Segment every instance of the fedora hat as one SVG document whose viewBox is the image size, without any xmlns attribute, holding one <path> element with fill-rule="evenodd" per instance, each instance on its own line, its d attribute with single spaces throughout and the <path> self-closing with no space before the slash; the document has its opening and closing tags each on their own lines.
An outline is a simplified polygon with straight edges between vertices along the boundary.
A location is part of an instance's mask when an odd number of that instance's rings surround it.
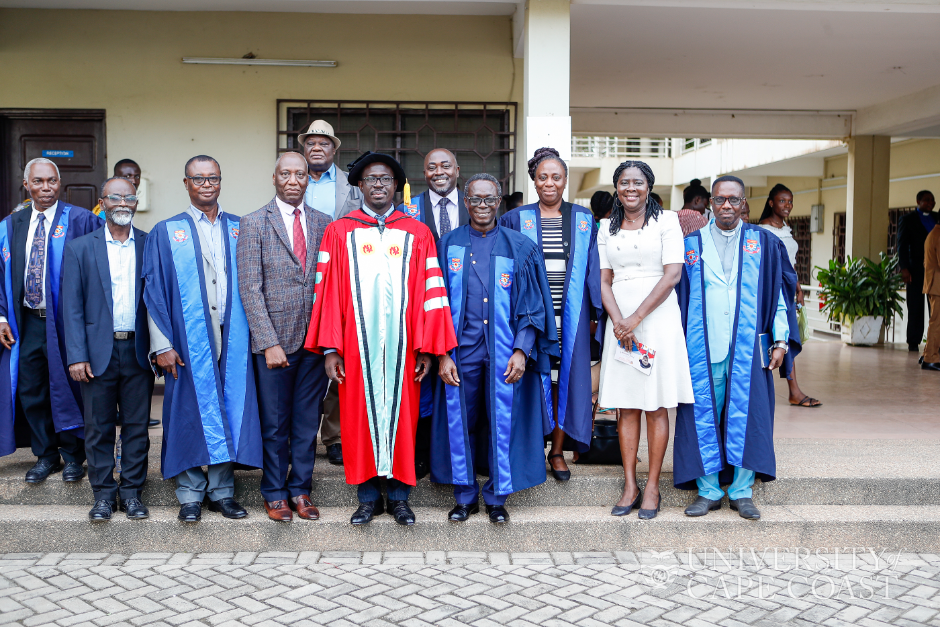
<svg viewBox="0 0 941 627">
<path fill-rule="evenodd" d="M 341 142 L 334 134 L 333 126 L 323 120 L 316 120 L 311 123 L 306 133 L 299 134 L 297 137 L 299 144 L 303 145 L 307 137 L 313 135 L 321 135 L 329 137 L 333 142 L 335 146 L 335 149 L 339 149 Z"/>
</svg>

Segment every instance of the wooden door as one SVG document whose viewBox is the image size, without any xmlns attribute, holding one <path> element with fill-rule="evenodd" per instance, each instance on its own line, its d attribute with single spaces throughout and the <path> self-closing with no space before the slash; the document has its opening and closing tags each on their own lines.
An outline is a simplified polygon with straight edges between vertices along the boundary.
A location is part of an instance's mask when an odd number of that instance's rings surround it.
<svg viewBox="0 0 941 627">
<path fill-rule="evenodd" d="M 0 124 L 3 160 L 0 169 L 0 218 L 7 215 L 29 195 L 22 185 L 24 167 L 27 162 L 38 157 L 45 157 L 56 163 L 60 170 L 62 185 L 60 200 L 91 210 L 97 202 L 100 186 L 107 176 L 104 110 L 42 110 L 36 109 L 6 110 L 0 109 Z"/>
</svg>

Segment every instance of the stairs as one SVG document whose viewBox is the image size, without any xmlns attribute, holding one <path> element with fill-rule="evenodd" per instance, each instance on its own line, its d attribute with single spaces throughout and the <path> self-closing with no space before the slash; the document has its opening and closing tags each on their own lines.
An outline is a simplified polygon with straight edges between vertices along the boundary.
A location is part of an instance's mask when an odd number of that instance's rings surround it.
<svg viewBox="0 0 941 627">
<path fill-rule="evenodd" d="M 87 478 L 76 484 L 65 484 L 58 473 L 39 485 L 26 484 L 22 477 L 34 461 L 27 448 L 0 460 L 0 552 L 221 552 L 278 550 L 525 551 L 631 550 L 646 548 L 876 547 L 935 553 L 939 552 L 939 444 L 930 440 L 777 440 L 778 480 L 756 485 L 754 498 L 763 513 L 760 521 L 745 521 L 726 507 L 703 518 L 687 518 L 682 510 L 696 495 L 672 487 L 672 450 L 667 451 L 661 483 L 663 510 L 654 521 L 639 521 L 635 514 L 617 519 L 608 513 L 622 491 L 623 475 L 620 468 L 571 464 L 572 479 L 564 485 L 549 477 L 544 485 L 511 496 L 507 503 L 512 522 L 501 526 L 490 524 L 483 513 L 460 525 L 446 521 L 446 512 L 453 505 L 452 488 L 421 480 L 410 498 L 418 522 L 411 528 L 398 527 L 388 515 L 379 516 L 368 527 L 354 528 L 348 522 L 355 505 L 355 487 L 345 484 L 342 468 L 328 465 L 322 447 L 315 472 L 312 498 L 321 511 L 321 520 L 278 523 L 266 519 L 259 490 L 261 471 L 237 471 L 236 499 L 250 510 L 249 518 L 233 522 L 204 509 L 202 522 L 193 526 L 178 523 L 174 481 L 162 481 L 159 472 L 160 436 L 152 436 L 149 479 L 142 498 L 152 512 L 149 521 L 128 521 L 119 511 L 110 523 L 92 524 L 86 520 L 92 497 Z M 646 463 L 638 464 L 639 481 L 646 481 Z M 641 460 L 648 458 L 642 443 Z"/>
</svg>

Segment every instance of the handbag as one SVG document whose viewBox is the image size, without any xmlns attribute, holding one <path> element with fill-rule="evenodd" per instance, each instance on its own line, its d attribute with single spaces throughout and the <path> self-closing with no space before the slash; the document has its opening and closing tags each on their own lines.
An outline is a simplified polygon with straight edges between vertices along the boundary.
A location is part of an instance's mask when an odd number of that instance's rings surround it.
<svg viewBox="0 0 941 627">
<path fill-rule="evenodd" d="M 617 420 L 595 420 L 597 409 L 597 402 L 592 412 L 593 422 L 591 440 L 588 452 L 580 453 L 578 459 L 575 463 L 580 464 L 615 465 L 622 466 L 622 460 L 617 429 Z"/>
</svg>

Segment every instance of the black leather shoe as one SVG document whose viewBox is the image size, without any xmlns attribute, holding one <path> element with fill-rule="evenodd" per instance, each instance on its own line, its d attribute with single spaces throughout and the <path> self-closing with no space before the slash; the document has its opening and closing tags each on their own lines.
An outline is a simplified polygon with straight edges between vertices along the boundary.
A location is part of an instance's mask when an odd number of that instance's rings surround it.
<svg viewBox="0 0 941 627">
<path fill-rule="evenodd" d="M 368 524 L 372 520 L 374 516 L 382 514 L 384 510 L 384 500 L 381 498 L 373 502 L 361 503 L 352 516 L 350 521 L 352 525 L 357 526 Z"/>
<path fill-rule="evenodd" d="M 74 462 L 67 462 L 63 470 L 63 482 L 79 482 L 85 475 L 85 470 L 82 464 Z"/>
<path fill-rule="evenodd" d="M 452 508 L 448 514 L 448 521 L 463 522 L 467 520 L 470 515 L 475 514 L 479 512 L 479 503 L 476 502 L 471 504 L 456 504 L 454 508 Z"/>
<path fill-rule="evenodd" d="M 740 516 L 747 519 L 757 520 L 760 519 L 760 512 L 751 499 L 746 497 L 740 499 L 730 500 L 730 508 L 733 510 L 738 511 Z"/>
<path fill-rule="evenodd" d="M 564 458 L 562 454 L 552 454 L 547 457 L 547 462 L 549 462 L 550 469 L 555 479 L 562 482 L 565 482 L 569 480 L 571 476 L 570 470 L 557 470 L 552 467 L 550 460 L 554 458 Z"/>
<path fill-rule="evenodd" d="M 401 525 L 409 526 L 415 524 L 415 516 L 408 504 L 407 500 L 389 500 L 387 506 L 387 512 L 393 516 L 396 522 Z"/>
<path fill-rule="evenodd" d="M 327 446 L 328 462 L 333 465 L 343 465 L 343 459 L 341 442 Z"/>
<path fill-rule="evenodd" d="M 127 519 L 145 519 L 149 517 L 149 512 L 146 506 L 144 506 L 140 500 L 136 498 L 132 498 L 121 501 L 120 510 L 126 512 Z"/>
<path fill-rule="evenodd" d="M 935 363 L 929 362 L 923 362 L 921 365 L 921 369 L 924 370 L 941 371 L 941 364 L 934 362 Z"/>
<path fill-rule="evenodd" d="M 197 502 L 190 502 L 182 505 L 179 512 L 178 517 L 179 520 L 184 522 L 191 523 L 199 522 L 201 518 L 201 503 Z"/>
<path fill-rule="evenodd" d="M 662 499 L 662 495 L 658 495 L 658 503 L 656 509 L 646 509 L 640 508 L 638 514 L 638 518 L 642 520 L 649 520 L 655 518 L 660 510 L 661 506 Z"/>
<path fill-rule="evenodd" d="M 25 481 L 28 483 L 40 483 L 46 480 L 49 475 L 62 469 L 60 462 L 40 459 L 36 463 L 25 475 Z"/>
<path fill-rule="evenodd" d="M 117 509 L 114 502 L 103 499 L 96 501 L 94 507 L 90 510 L 88 515 L 91 522 L 102 522 L 109 521 L 113 512 Z"/>
<path fill-rule="evenodd" d="M 719 509 L 721 505 L 721 500 L 714 501 L 701 496 L 698 496 L 695 502 L 687 507 L 684 512 L 688 516 L 694 517 L 705 516 L 710 511 L 714 511 Z"/>
<path fill-rule="evenodd" d="M 148 428 L 150 429 L 158 427 L 160 424 L 160 420 L 154 419 L 150 419 L 148 422 Z"/>
<path fill-rule="evenodd" d="M 638 494 L 634 501 L 629 506 L 620 506 L 616 505 L 612 508 L 611 515 L 614 516 L 624 516 L 630 513 L 634 508 L 638 508 L 640 506 L 643 494 L 642 490 L 638 490 Z"/>
<path fill-rule="evenodd" d="M 247 516 L 247 511 L 239 504 L 232 497 L 219 499 L 218 501 L 210 501 L 208 507 L 210 511 L 221 513 L 225 518 L 234 519 L 240 519 Z"/>
<path fill-rule="evenodd" d="M 910 343 L 909 348 L 909 352 L 918 352 L 919 350 L 919 345 L 911 345 Z"/>
<path fill-rule="evenodd" d="M 489 518 L 492 523 L 504 523 L 509 522 L 509 515 L 505 507 L 501 505 L 490 506 L 492 505 L 486 505 L 486 510 L 488 514 Z"/>
</svg>

